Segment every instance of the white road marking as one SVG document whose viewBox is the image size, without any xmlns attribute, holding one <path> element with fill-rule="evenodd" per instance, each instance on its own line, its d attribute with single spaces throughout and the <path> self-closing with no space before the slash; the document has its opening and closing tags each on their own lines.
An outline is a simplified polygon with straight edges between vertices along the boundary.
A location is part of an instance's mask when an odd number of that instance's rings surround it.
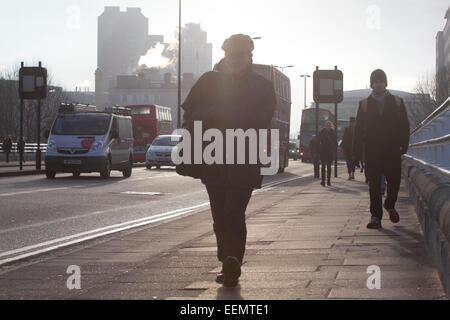
<svg viewBox="0 0 450 320">
<path fill-rule="evenodd" d="M 125 194 L 142 195 L 160 195 L 163 193 L 157 192 L 145 192 L 129 191 L 124 191 L 126 192 L 121 192 L 121 194 Z"/>
<path fill-rule="evenodd" d="M 1 253 L 0 257 L 5 257 L 54 244 L 58 244 L 54 246 L 30 252 L 17 256 L 1 260 L 0 261 L 0 265 L 13 261 L 35 255 L 40 253 L 47 252 L 59 248 L 92 239 L 113 233 L 149 224 L 173 218 L 193 212 L 196 209 L 209 205 L 209 201 L 201 204 L 186 208 L 179 209 L 156 215 L 113 225 L 88 231 L 65 237 L 48 241 L 41 243 Z M 75 238 L 76 240 L 64 242 Z"/>
</svg>

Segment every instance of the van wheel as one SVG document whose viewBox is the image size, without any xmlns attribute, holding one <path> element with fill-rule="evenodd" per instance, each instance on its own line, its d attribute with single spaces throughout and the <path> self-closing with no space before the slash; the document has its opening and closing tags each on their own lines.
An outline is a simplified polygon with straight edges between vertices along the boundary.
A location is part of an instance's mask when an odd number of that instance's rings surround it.
<svg viewBox="0 0 450 320">
<path fill-rule="evenodd" d="M 150 170 L 152 167 L 151 165 L 146 165 L 146 168 Z"/>
<path fill-rule="evenodd" d="M 130 157 L 129 164 L 128 168 L 122 171 L 123 177 L 128 178 L 130 177 L 132 173 L 132 169 L 133 165 L 131 158 Z"/>
<path fill-rule="evenodd" d="M 100 172 L 100 176 L 103 178 L 108 178 L 110 177 L 111 169 L 111 162 L 110 158 L 108 158 L 105 165 L 104 169 Z"/>
<path fill-rule="evenodd" d="M 51 179 L 55 178 L 56 174 L 56 172 L 51 170 L 46 169 L 45 172 L 47 178 L 50 179 Z"/>
<path fill-rule="evenodd" d="M 80 176 L 80 172 L 72 172 L 73 177 L 77 177 L 76 178 Z"/>
</svg>

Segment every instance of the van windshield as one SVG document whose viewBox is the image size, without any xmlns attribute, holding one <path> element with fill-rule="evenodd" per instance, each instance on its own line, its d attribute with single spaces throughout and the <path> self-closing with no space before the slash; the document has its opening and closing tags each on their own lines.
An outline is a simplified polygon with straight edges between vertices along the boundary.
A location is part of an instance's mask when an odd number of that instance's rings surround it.
<svg viewBox="0 0 450 320">
<path fill-rule="evenodd" d="M 111 119 L 110 115 L 106 115 L 102 114 L 100 115 L 94 114 L 86 115 L 72 114 L 70 115 L 67 114 L 63 115 L 59 115 L 55 121 L 52 130 L 52 134 L 59 135 L 104 135 L 108 131 L 110 119 Z"/>
<path fill-rule="evenodd" d="M 174 141 L 173 142 L 171 137 L 163 137 L 153 140 L 155 141 L 151 144 L 154 146 L 175 146 L 179 144 L 181 140 L 180 137 L 175 137 L 172 139 L 176 140 Z"/>
</svg>

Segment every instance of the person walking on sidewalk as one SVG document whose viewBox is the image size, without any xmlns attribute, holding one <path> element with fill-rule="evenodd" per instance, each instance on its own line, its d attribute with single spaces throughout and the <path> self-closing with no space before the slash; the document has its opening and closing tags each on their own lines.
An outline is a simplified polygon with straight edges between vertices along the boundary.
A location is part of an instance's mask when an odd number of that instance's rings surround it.
<svg viewBox="0 0 450 320">
<path fill-rule="evenodd" d="M 349 176 L 348 180 L 354 180 L 355 165 L 355 161 L 354 161 L 352 152 L 353 142 L 354 129 L 355 123 L 355 117 L 350 117 L 350 123 L 348 127 L 344 130 L 343 138 L 341 144 L 341 146 L 343 149 L 346 160 L 347 168 Z"/>
<path fill-rule="evenodd" d="M 387 90 L 387 77 L 384 71 L 377 69 L 370 75 L 370 84 L 373 91 L 369 97 L 360 101 L 356 119 L 353 154 L 357 159 L 361 153 L 364 145 L 365 157 L 365 168 L 369 182 L 370 204 L 371 219 L 366 228 L 377 229 L 382 227 L 381 222 L 383 214 L 383 207 L 387 210 L 391 221 L 396 224 L 400 219 L 395 207 L 401 180 L 401 155 L 407 152 L 409 141 L 409 123 L 404 103 L 401 98 L 393 95 Z M 383 174 L 387 182 L 387 195 L 383 206 L 380 186 Z"/>
<path fill-rule="evenodd" d="M 326 170 L 327 184 L 329 187 L 331 184 L 331 167 L 334 157 L 336 150 L 337 143 L 336 139 L 336 135 L 331 121 L 327 121 L 324 126 L 319 133 L 318 137 L 320 142 L 320 149 L 321 171 L 321 185 L 325 187 L 325 172 Z"/>
<path fill-rule="evenodd" d="M 317 136 L 313 135 L 311 141 L 310 139 L 309 148 L 311 154 L 311 158 L 314 166 L 314 178 L 320 179 L 319 173 L 320 169 L 320 142 Z"/>
<path fill-rule="evenodd" d="M 11 136 L 8 136 L 4 139 L 3 144 L 3 150 L 5 153 L 6 159 L 6 163 L 9 163 L 9 155 L 11 151 L 12 147 L 12 140 Z"/>
<path fill-rule="evenodd" d="M 192 88 L 182 107 L 184 110 L 183 127 L 191 132 L 195 121 L 202 121 L 202 130 L 213 129 L 219 129 L 224 136 L 227 129 L 241 129 L 245 131 L 249 129 L 269 129 L 276 104 L 276 99 L 273 84 L 252 70 L 252 52 L 254 48 L 253 40 L 249 36 L 241 34 L 236 34 L 224 41 L 222 48 L 226 56 L 215 66 L 214 71 L 208 72 L 202 75 Z M 217 253 L 218 259 L 222 264 L 222 270 L 217 276 L 216 281 L 228 287 L 236 286 L 241 273 L 241 267 L 245 251 L 247 232 L 245 218 L 245 212 L 254 188 L 261 188 L 262 178 L 260 171 L 261 164 L 249 164 L 247 159 L 245 164 L 203 164 L 194 166 L 187 170 L 183 165 L 177 167 L 177 173 L 200 179 L 205 186 L 209 196 L 213 221 L 213 228 L 217 242 Z M 249 156 L 249 142 L 246 146 L 245 154 Z"/>
</svg>

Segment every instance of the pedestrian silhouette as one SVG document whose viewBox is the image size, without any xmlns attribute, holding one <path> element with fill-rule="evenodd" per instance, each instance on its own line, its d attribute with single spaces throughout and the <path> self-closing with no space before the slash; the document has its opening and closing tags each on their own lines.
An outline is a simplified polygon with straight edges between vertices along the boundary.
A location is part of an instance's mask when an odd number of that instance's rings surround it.
<svg viewBox="0 0 450 320">
<path fill-rule="evenodd" d="M 182 106 L 184 110 L 183 125 L 189 132 L 193 131 L 194 121 L 202 121 L 203 131 L 210 128 L 219 129 L 224 136 L 226 129 L 269 129 L 276 104 L 275 94 L 273 84 L 261 76 L 252 71 L 252 53 L 254 46 L 252 39 L 248 35 L 236 34 L 225 40 L 222 47 L 226 56 L 215 66 L 214 71 L 203 74 L 193 87 Z M 218 260 L 222 262 L 222 270 L 217 276 L 216 281 L 228 287 L 235 287 L 241 274 L 241 267 L 245 251 L 247 232 L 245 218 L 245 212 L 254 188 L 260 188 L 262 183 L 261 164 L 249 164 L 246 160 L 246 164 L 221 164 L 181 165 L 177 166 L 177 173 L 200 179 L 205 186 L 209 196 L 213 221 L 213 228 L 217 242 L 217 252 Z M 250 153 L 246 144 L 246 156 Z M 224 147 L 224 155 L 227 153 Z"/>
<path fill-rule="evenodd" d="M 377 68 L 370 76 L 370 83 L 373 91 L 369 97 L 360 101 L 356 121 L 353 151 L 355 158 L 360 158 L 364 148 L 365 169 L 369 182 L 370 204 L 371 219 L 366 228 L 381 228 L 381 222 L 383 214 L 383 207 L 388 211 L 391 222 L 395 223 L 399 221 L 399 216 L 394 206 L 397 200 L 401 177 L 401 155 L 407 152 L 409 141 L 409 123 L 403 100 L 393 95 L 386 89 L 388 83 L 385 72 Z M 380 186 L 383 174 L 387 182 L 387 195 L 383 205 Z"/>
<path fill-rule="evenodd" d="M 6 163 L 9 163 L 9 157 L 12 147 L 12 140 L 11 136 L 8 136 L 4 139 L 3 144 L 3 150 L 5 153 L 6 159 Z"/>
<path fill-rule="evenodd" d="M 320 168 L 319 170 L 320 164 L 320 142 L 317 136 L 313 135 L 311 141 L 310 139 L 309 148 L 311 154 L 311 158 L 314 166 L 314 178 L 320 178 L 319 174 Z"/>
<path fill-rule="evenodd" d="M 344 131 L 343 138 L 341 144 L 342 149 L 343 149 L 346 160 L 347 170 L 349 175 L 348 180 L 352 180 L 356 177 L 354 177 L 355 167 L 355 162 L 353 158 L 352 150 L 353 144 L 353 140 L 355 121 L 355 117 L 350 117 L 350 124 Z"/>
<path fill-rule="evenodd" d="M 327 121 L 324 126 L 319 133 L 318 137 L 320 142 L 320 149 L 321 171 L 321 185 L 325 187 L 325 173 L 327 180 L 327 185 L 330 186 L 331 184 L 331 166 L 336 150 L 337 143 L 336 138 L 336 134 L 334 130 L 333 125 L 331 121 Z"/>
</svg>

